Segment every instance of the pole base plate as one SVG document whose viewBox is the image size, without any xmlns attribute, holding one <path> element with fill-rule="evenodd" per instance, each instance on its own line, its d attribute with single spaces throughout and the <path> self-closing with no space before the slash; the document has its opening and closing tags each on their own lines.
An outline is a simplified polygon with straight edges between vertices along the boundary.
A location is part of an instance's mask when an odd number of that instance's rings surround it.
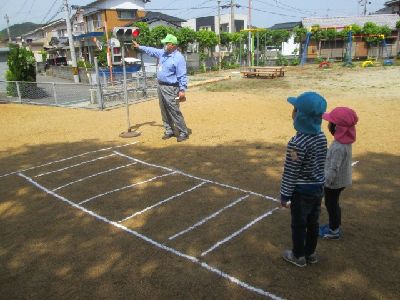
<svg viewBox="0 0 400 300">
<path fill-rule="evenodd" d="M 128 132 L 123 132 L 119 134 L 119 137 L 124 138 L 128 138 L 137 137 L 141 135 L 141 132 L 135 131 L 126 131 Z"/>
</svg>

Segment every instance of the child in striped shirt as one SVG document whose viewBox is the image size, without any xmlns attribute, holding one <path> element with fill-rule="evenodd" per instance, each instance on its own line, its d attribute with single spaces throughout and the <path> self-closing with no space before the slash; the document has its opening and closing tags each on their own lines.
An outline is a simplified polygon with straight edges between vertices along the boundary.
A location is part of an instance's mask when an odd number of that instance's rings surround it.
<svg viewBox="0 0 400 300">
<path fill-rule="evenodd" d="M 325 194 L 325 205 L 327 209 L 329 217 L 329 224 L 322 225 L 319 230 L 319 234 L 323 239 L 336 240 L 340 239 L 341 211 L 339 203 L 339 198 L 341 193 L 344 189 L 352 184 L 352 145 L 356 139 L 356 131 L 355 126 L 358 121 L 358 116 L 352 109 L 345 107 L 337 107 L 330 112 L 323 114 L 322 118 L 328 122 L 328 128 L 334 139 L 328 150 L 327 158 L 325 166 L 325 173 L 326 181 L 324 190 Z"/>
<path fill-rule="evenodd" d="M 283 254 L 283 258 L 287 261 L 299 267 L 304 267 L 309 263 L 316 263 L 318 259 L 315 251 L 317 246 L 319 225 L 318 223 L 325 179 L 324 172 L 324 168 L 327 150 L 327 141 L 323 132 L 321 132 L 322 115 L 326 110 L 327 105 L 325 99 L 317 93 L 313 92 L 306 92 L 297 97 L 292 97 L 288 98 L 288 102 L 294 106 L 292 117 L 294 121 L 294 127 L 298 133 L 288 142 L 284 169 L 281 186 L 281 203 L 282 207 L 291 207 L 291 217 L 292 239 L 293 246 L 292 250 L 286 250 Z"/>
</svg>

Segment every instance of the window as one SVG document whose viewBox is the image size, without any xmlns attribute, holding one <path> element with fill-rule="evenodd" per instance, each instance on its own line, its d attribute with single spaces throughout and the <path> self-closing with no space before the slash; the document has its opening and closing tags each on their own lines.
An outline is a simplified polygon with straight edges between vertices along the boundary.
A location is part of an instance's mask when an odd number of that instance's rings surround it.
<svg viewBox="0 0 400 300">
<path fill-rule="evenodd" d="M 136 17 L 136 11 L 138 10 L 117 10 L 118 18 L 121 19 L 135 19 Z"/>
<path fill-rule="evenodd" d="M 211 31 L 211 26 L 201 26 L 200 25 L 199 30 L 204 30 Z"/>
</svg>

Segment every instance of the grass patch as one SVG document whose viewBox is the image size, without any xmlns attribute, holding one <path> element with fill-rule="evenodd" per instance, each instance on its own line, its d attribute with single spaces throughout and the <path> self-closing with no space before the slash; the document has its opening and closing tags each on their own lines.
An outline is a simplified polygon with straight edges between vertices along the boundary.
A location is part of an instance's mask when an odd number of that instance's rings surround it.
<svg viewBox="0 0 400 300">
<path fill-rule="evenodd" d="M 274 79 L 264 79 L 252 78 L 250 79 L 244 78 L 239 79 L 224 81 L 213 84 L 208 85 L 203 87 L 202 89 L 209 92 L 224 92 L 244 90 L 252 90 L 252 92 L 257 91 L 263 92 L 267 89 L 285 89 L 290 87 L 290 85 L 284 78 Z"/>
</svg>

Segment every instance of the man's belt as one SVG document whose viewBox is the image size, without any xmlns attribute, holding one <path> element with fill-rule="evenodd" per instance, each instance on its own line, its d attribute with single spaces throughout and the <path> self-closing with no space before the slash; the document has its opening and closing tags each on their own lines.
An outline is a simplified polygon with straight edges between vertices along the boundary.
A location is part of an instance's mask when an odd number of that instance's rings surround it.
<svg viewBox="0 0 400 300">
<path fill-rule="evenodd" d="M 178 82 L 174 83 L 170 83 L 166 82 L 158 81 L 159 85 L 170 86 L 179 87 L 179 83 Z"/>
</svg>

